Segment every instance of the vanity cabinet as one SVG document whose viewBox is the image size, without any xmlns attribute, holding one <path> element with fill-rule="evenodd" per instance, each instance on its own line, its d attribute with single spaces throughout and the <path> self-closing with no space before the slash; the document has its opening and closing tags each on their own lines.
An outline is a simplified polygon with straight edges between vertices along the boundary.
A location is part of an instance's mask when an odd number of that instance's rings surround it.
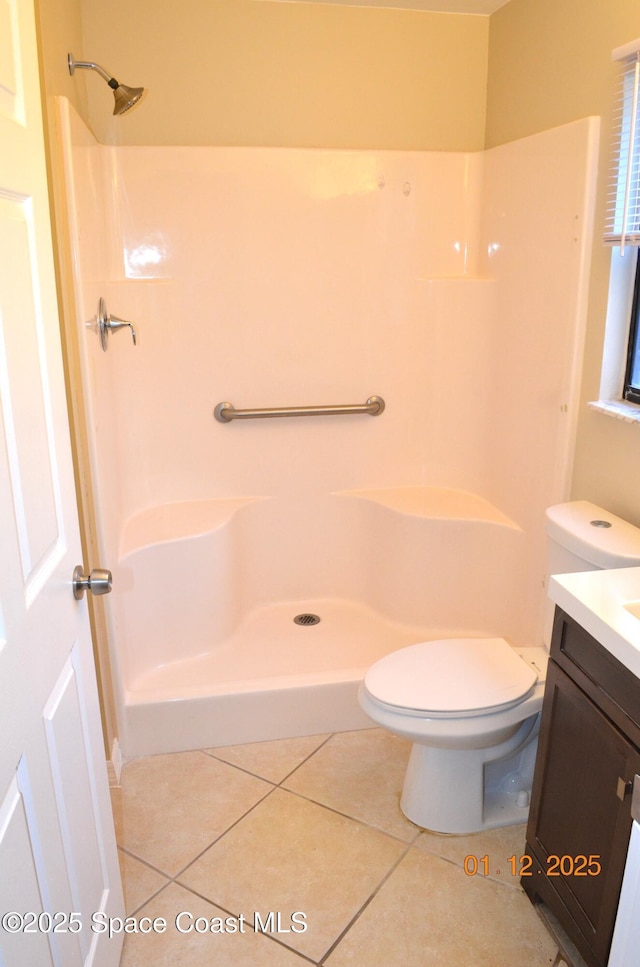
<svg viewBox="0 0 640 967">
<path fill-rule="evenodd" d="M 525 855 L 521 859 L 521 884 L 534 904 L 543 902 L 591 967 L 605 967 L 609 953 L 631 829 L 631 793 L 634 776 L 640 773 L 640 681 L 567 614 L 557 607 L 555 617 L 528 826 Z"/>
</svg>

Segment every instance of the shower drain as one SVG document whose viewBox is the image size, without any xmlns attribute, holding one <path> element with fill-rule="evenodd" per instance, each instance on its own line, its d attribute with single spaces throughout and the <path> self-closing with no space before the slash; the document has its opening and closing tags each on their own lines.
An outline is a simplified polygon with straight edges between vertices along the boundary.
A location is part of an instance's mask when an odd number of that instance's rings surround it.
<svg viewBox="0 0 640 967">
<path fill-rule="evenodd" d="M 294 617 L 294 621 L 297 625 L 306 626 L 315 625 L 319 623 L 321 619 L 318 615 L 310 613 L 302 613 Z"/>
</svg>

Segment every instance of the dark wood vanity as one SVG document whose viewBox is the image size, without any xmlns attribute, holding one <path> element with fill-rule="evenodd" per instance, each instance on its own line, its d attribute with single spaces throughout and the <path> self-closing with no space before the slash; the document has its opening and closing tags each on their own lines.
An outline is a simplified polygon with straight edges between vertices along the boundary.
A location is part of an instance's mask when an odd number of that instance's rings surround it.
<svg viewBox="0 0 640 967">
<path fill-rule="evenodd" d="M 631 793 L 634 776 L 640 773 L 640 681 L 562 609 L 556 609 L 527 835 L 526 853 L 521 859 L 521 884 L 533 903 L 542 903 L 548 920 L 556 921 L 590 967 L 606 967 L 619 898 L 631 828 Z"/>
</svg>

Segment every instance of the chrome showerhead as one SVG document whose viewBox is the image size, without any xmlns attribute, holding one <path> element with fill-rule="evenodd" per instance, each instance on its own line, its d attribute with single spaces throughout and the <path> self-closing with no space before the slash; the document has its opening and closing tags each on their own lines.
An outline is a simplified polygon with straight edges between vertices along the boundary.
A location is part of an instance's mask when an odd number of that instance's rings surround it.
<svg viewBox="0 0 640 967">
<path fill-rule="evenodd" d="M 132 88 L 120 83 L 99 65 L 93 62 L 81 61 L 76 61 L 70 52 L 68 55 L 68 66 L 69 72 L 72 76 L 76 68 L 80 68 L 94 70 L 104 79 L 112 90 L 114 95 L 115 101 L 113 115 L 121 115 L 135 105 L 144 92 L 144 88 Z"/>
</svg>

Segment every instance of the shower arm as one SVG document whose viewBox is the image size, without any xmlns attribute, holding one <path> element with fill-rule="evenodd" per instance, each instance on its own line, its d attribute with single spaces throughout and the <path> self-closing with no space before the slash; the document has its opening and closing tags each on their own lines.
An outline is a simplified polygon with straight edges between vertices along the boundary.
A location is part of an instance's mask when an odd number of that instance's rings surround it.
<svg viewBox="0 0 640 967">
<path fill-rule="evenodd" d="M 95 70 L 107 83 L 113 90 L 120 86 L 118 81 L 98 64 L 94 62 L 76 60 L 69 53 L 68 58 L 69 73 L 73 75 L 75 69 L 79 68 Z"/>
</svg>

